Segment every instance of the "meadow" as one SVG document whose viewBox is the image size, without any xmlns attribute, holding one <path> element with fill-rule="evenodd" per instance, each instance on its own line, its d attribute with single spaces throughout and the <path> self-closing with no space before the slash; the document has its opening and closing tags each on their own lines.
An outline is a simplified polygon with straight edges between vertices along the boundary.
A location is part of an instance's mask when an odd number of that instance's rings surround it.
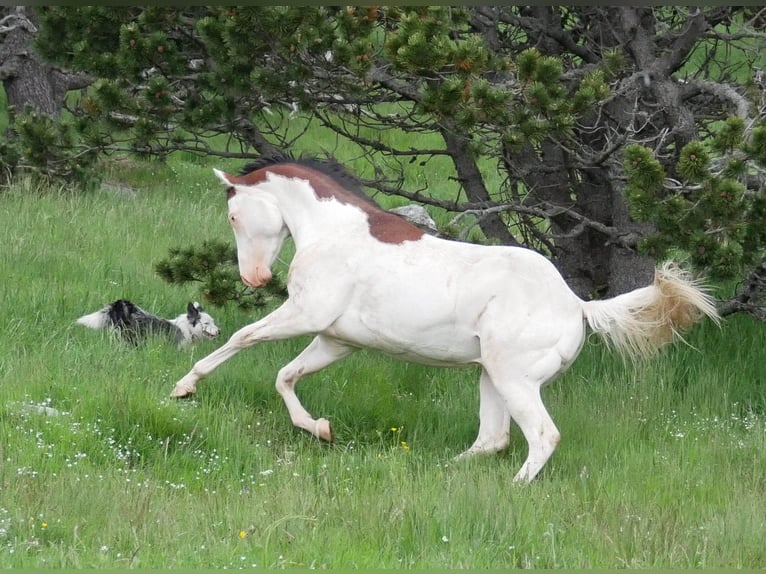
<svg viewBox="0 0 766 574">
<path fill-rule="evenodd" d="M 168 285 L 154 273 L 153 266 L 171 247 L 197 244 L 206 239 L 234 240 L 225 218 L 225 197 L 206 162 L 182 157 L 167 163 L 110 163 L 106 187 L 86 193 L 38 189 L 25 179 L 0 192 L 0 568 L 403 568 L 761 568 L 766 559 L 766 330 L 747 316 L 734 316 L 720 326 L 700 324 L 679 344 L 644 365 L 628 366 L 591 336 L 574 367 L 545 390 L 544 399 L 563 436 L 559 448 L 535 483 L 523 486 L 510 483 L 526 454 L 526 444 L 514 426 L 511 447 L 502 454 L 454 463 L 453 458 L 473 442 L 478 426 L 478 371 L 448 370 L 402 363 L 373 352 L 361 352 L 302 381 L 297 391 L 308 411 L 331 419 L 337 439 L 329 446 L 294 428 L 273 385 L 276 372 L 308 342 L 307 338 L 265 344 L 237 355 L 201 384 L 193 400 L 175 401 L 168 397 L 175 382 L 199 359 L 224 341 L 210 341 L 182 351 L 157 338 L 135 348 L 74 324 L 76 317 L 124 296 L 165 317 L 175 316 L 200 295 L 195 285 Z M 245 314 L 233 306 L 209 309 L 226 336 L 269 311 L 267 307 Z M 276 270 L 285 274 L 290 248 Z"/>
</svg>

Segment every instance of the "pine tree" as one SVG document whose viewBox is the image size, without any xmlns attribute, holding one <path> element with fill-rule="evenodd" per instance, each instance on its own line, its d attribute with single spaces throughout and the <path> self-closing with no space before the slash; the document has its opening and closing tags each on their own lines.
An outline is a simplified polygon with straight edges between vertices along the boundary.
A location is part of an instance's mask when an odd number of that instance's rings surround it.
<svg viewBox="0 0 766 574">
<path fill-rule="evenodd" d="M 286 127 L 297 109 L 359 147 L 365 156 L 356 163 L 370 187 L 456 214 L 452 225 L 477 226 L 487 242 L 527 245 L 551 257 L 576 291 L 586 297 L 613 295 L 649 282 L 656 258 L 687 251 L 690 262 L 721 277 L 742 277 L 762 259 L 764 219 L 764 83 L 756 71 L 763 66 L 762 33 L 748 26 L 748 8 L 491 6 L 345 7 L 300 6 L 194 7 L 49 7 L 37 8 L 40 22 L 38 50 L 59 66 L 87 72 L 99 79 L 72 102 L 70 127 L 63 131 L 48 124 L 31 131 L 42 143 L 73 134 L 65 143 L 82 154 L 122 151 L 158 157 L 181 151 L 247 159 L 291 147 Z M 455 170 L 437 175 L 460 183 L 458 196 L 447 198 L 412 190 L 412 170 L 440 156 L 449 158 Z M 395 147 L 386 135 L 394 131 L 411 133 L 407 146 Z M 420 146 L 422 134 L 441 138 L 443 146 Z M 211 137 L 222 133 L 230 143 L 224 148 L 210 145 Z"/>
<path fill-rule="evenodd" d="M 178 247 L 170 250 L 168 256 L 155 264 L 155 270 L 160 277 L 170 283 L 182 284 L 192 282 L 202 283 L 202 294 L 205 301 L 216 306 L 222 306 L 231 301 L 235 302 L 243 311 L 286 298 L 287 294 L 284 283 L 279 276 L 275 275 L 266 287 L 256 290 L 243 285 L 238 272 L 236 247 L 220 241 L 206 241 L 197 247 Z"/>
<path fill-rule="evenodd" d="M 668 256 L 671 250 L 681 249 L 688 253 L 693 266 L 706 269 L 714 278 L 731 278 L 761 262 L 763 247 L 766 243 L 766 196 L 762 188 L 755 193 L 748 191 L 748 175 L 766 169 L 763 159 L 766 148 L 766 121 L 753 128 L 750 142 L 744 140 L 744 123 L 740 117 L 730 117 L 710 141 L 690 141 L 681 151 L 675 170 L 680 179 L 668 178 L 663 167 L 648 148 L 635 144 L 628 146 L 625 153 L 626 193 L 633 215 L 639 220 L 651 222 L 657 231 L 640 239 L 639 248 L 654 258 L 660 259 Z"/>
</svg>

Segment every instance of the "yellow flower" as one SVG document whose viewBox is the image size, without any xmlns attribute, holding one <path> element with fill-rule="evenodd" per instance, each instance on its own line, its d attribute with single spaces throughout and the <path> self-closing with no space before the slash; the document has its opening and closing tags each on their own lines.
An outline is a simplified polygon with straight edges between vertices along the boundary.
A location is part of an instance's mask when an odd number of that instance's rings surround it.
<svg viewBox="0 0 766 574">
<path fill-rule="evenodd" d="M 406 441 L 401 441 L 400 444 L 403 450 L 408 451 L 410 447 L 409 446 Z"/>
<path fill-rule="evenodd" d="M 44 529 L 46 529 L 48 526 L 47 522 L 42 522 L 41 524 L 41 528 Z"/>
<path fill-rule="evenodd" d="M 248 534 L 247 531 L 243 530 L 242 529 L 239 533 L 240 540 L 246 538 Z"/>
<path fill-rule="evenodd" d="M 397 432 L 399 429 L 396 427 L 391 427 L 390 430 L 392 432 Z"/>
</svg>

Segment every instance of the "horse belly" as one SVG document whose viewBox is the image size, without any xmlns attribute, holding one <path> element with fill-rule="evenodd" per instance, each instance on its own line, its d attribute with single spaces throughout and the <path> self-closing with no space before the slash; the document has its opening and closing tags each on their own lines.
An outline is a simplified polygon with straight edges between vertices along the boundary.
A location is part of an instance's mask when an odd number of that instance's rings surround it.
<svg viewBox="0 0 766 574">
<path fill-rule="evenodd" d="M 414 325 L 405 319 L 393 317 L 386 325 L 375 326 L 358 318 L 342 317 L 326 330 L 325 334 L 352 346 L 377 350 L 401 360 L 436 366 L 445 366 L 466 365 L 477 362 L 480 357 L 480 347 L 479 340 L 474 330 L 465 326 L 436 324 L 428 325 Z"/>
<path fill-rule="evenodd" d="M 505 247 L 492 248 L 426 238 L 421 241 L 377 248 L 349 264 L 354 269 L 357 287 L 346 302 L 344 312 L 325 333 L 354 346 L 376 349 L 405 360 L 436 365 L 462 365 L 481 362 L 482 356 L 482 332 L 488 323 L 501 332 L 509 351 L 528 346 L 556 344 L 556 336 L 545 328 L 536 334 L 529 334 L 529 325 L 552 319 L 554 330 L 556 326 L 556 312 L 551 303 L 563 298 L 568 301 L 573 296 L 551 263 L 532 251 Z M 371 266 L 372 252 L 376 255 L 375 264 Z M 523 338 L 532 340 L 519 341 L 514 332 Z"/>
</svg>

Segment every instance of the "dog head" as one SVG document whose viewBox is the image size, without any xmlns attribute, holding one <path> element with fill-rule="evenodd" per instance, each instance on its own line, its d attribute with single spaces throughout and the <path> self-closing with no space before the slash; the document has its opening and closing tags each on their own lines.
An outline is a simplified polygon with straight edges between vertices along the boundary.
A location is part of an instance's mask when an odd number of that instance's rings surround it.
<svg viewBox="0 0 766 574">
<path fill-rule="evenodd" d="M 198 302 L 190 302 L 187 307 L 186 319 L 188 322 L 189 331 L 192 341 L 204 338 L 216 338 L 219 334 L 219 329 L 212 317 L 204 311 Z"/>
</svg>

